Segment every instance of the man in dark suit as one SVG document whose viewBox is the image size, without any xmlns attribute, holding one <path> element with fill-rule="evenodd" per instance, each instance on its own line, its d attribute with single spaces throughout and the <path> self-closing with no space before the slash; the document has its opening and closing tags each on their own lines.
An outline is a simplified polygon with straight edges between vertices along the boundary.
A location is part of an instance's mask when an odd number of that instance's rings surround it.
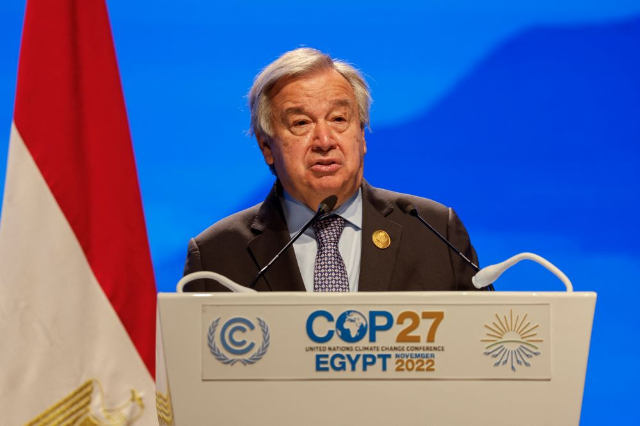
<svg viewBox="0 0 640 426">
<path fill-rule="evenodd" d="M 453 211 L 433 201 L 371 187 L 363 178 L 366 144 L 364 132 L 369 120 L 370 97 L 367 85 L 358 71 L 351 66 L 313 49 L 303 48 L 286 53 L 264 69 L 256 78 L 249 95 L 252 129 L 266 162 L 277 177 L 276 185 L 263 203 L 222 220 L 190 241 L 185 274 L 202 270 L 218 272 L 243 285 L 248 285 L 261 268 L 266 265 L 313 214 L 322 200 L 331 195 L 338 196 L 336 207 L 325 223 L 340 221 L 331 258 L 316 240 L 323 231 L 311 227 L 295 245 L 281 257 L 256 285 L 256 290 L 287 291 L 371 291 L 430 290 L 472 290 L 471 278 L 475 272 L 415 218 L 403 212 L 397 204 L 399 200 L 411 201 L 425 218 L 471 260 L 478 263 L 466 231 Z M 223 289 L 215 282 L 197 281 L 186 285 L 185 291 L 211 291 Z M 339 290 L 334 290 L 333 284 L 319 283 L 327 273 L 339 276 Z"/>
</svg>

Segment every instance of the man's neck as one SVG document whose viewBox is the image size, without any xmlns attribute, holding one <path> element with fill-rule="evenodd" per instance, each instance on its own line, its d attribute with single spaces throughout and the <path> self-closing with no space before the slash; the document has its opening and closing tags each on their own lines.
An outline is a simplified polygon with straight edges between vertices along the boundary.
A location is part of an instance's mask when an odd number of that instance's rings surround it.
<svg viewBox="0 0 640 426">
<path fill-rule="evenodd" d="M 315 210 L 311 210 L 308 206 L 291 196 L 290 194 L 283 190 L 281 196 L 281 200 L 285 214 L 287 225 L 292 235 L 300 229 L 315 214 Z M 362 227 L 361 210 L 361 192 L 360 188 L 353 196 L 345 201 L 341 206 L 334 209 L 334 213 L 341 216 L 358 228 Z"/>
</svg>

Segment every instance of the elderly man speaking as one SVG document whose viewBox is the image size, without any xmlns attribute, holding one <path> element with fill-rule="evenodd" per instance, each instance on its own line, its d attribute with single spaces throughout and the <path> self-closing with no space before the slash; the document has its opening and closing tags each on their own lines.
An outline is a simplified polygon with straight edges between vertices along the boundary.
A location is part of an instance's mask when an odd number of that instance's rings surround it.
<svg viewBox="0 0 640 426">
<path fill-rule="evenodd" d="M 363 178 L 366 145 L 365 130 L 369 123 L 370 96 L 367 84 L 361 74 L 350 65 L 311 48 L 301 48 L 286 53 L 265 68 L 256 78 L 249 94 L 252 132 L 257 140 L 265 161 L 277 178 L 271 191 L 262 203 L 221 220 L 190 241 L 184 274 L 204 270 L 217 272 L 243 285 L 249 285 L 265 265 L 313 218 L 320 203 L 330 196 L 337 196 L 335 208 L 315 221 L 255 284 L 258 291 L 305 291 L 314 292 L 473 290 L 471 279 L 475 270 L 408 211 L 415 209 L 439 233 L 476 265 L 476 255 L 465 229 L 453 210 L 430 200 L 371 187 Z M 202 280 L 189 283 L 184 291 L 215 291 L 224 289 L 215 282 Z"/>
</svg>

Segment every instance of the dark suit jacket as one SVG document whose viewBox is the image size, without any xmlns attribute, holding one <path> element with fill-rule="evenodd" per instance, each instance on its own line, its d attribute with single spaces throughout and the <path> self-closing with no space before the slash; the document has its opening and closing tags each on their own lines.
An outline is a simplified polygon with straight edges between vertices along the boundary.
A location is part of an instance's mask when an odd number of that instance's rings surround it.
<svg viewBox="0 0 640 426">
<path fill-rule="evenodd" d="M 358 291 L 400 291 L 475 290 L 470 280 L 475 271 L 461 259 L 414 217 L 404 213 L 395 203 L 401 198 L 410 200 L 426 220 L 466 256 L 477 264 L 477 257 L 464 227 L 453 210 L 431 200 L 375 188 L 364 182 L 362 186 L 363 218 L 361 263 Z M 290 239 L 289 232 L 279 197 L 278 182 L 263 203 L 230 216 L 213 225 L 198 236 L 190 240 L 184 274 L 204 270 L 222 274 L 242 285 L 248 286 L 261 268 L 267 264 Z M 305 291 L 294 250 L 290 248 L 255 285 L 257 291 Z M 184 291 L 226 291 L 217 282 L 210 280 L 201 280 L 188 283 Z M 372 242 L 372 234 L 377 230 L 384 230 L 390 235 L 391 243 L 387 249 L 380 249 Z"/>
</svg>

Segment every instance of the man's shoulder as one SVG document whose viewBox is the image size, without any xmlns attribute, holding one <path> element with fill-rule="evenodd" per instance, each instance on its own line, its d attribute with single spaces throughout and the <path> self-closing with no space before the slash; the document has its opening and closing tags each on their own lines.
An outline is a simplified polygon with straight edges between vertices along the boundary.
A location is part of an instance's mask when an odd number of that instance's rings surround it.
<svg viewBox="0 0 640 426">
<path fill-rule="evenodd" d="M 245 236 L 249 238 L 253 236 L 252 227 L 262 204 L 262 203 L 256 205 L 228 216 L 213 224 L 195 237 L 195 241 L 200 245 L 209 241 L 216 240 L 223 240 L 227 238 L 236 238 L 239 236 Z"/>
<path fill-rule="evenodd" d="M 393 209 L 401 212 L 398 202 L 401 200 L 405 200 L 415 205 L 419 212 L 423 215 L 435 214 L 440 215 L 449 214 L 449 208 L 446 206 L 436 201 L 426 198 L 404 193 L 397 192 L 375 187 L 368 185 L 367 192 L 371 201 L 382 207 L 381 203 L 385 203 Z"/>
</svg>

